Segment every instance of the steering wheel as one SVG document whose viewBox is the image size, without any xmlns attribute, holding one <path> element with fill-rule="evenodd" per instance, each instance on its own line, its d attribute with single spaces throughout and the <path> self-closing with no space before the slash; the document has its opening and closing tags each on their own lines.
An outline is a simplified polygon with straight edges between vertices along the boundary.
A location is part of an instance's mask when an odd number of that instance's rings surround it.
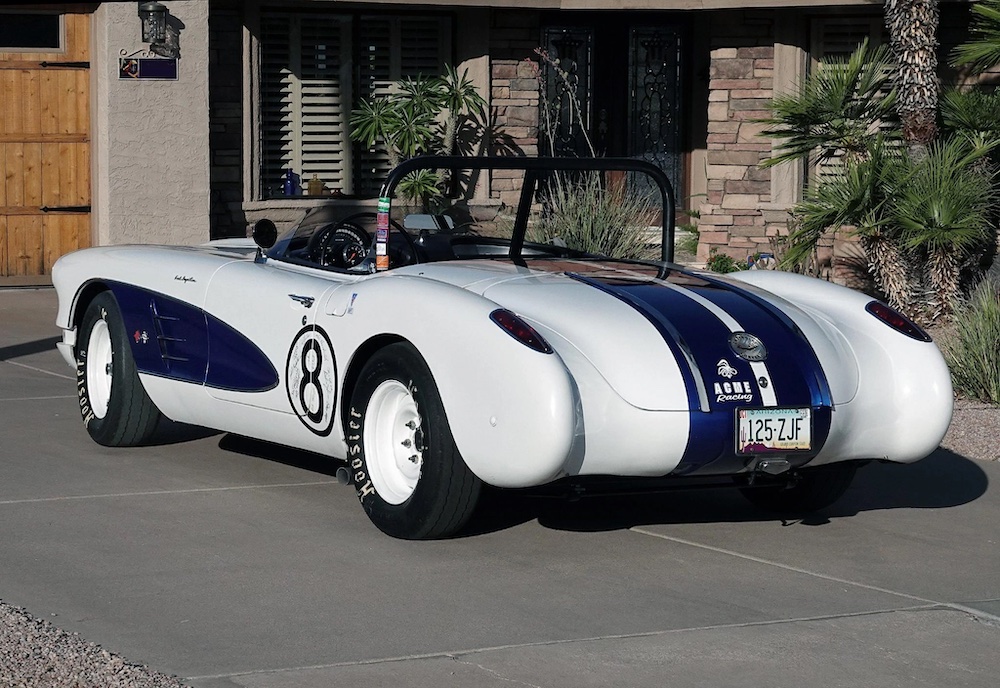
<svg viewBox="0 0 1000 688">
<path fill-rule="evenodd" d="M 310 260 L 322 266 L 349 269 L 361 264 L 368 256 L 373 243 L 370 235 L 361 224 L 374 224 L 377 220 L 377 214 L 373 212 L 361 212 L 350 216 L 336 223 L 332 223 L 317 230 L 310 239 L 307 249 Z M 399 256 L 395 262 L 417 262 L 417 248 L 413 239 L 398 222 L 390 219 L 390 231 L 395 230 L 403 236 L 408 245 L 410 256 Z"/>
<path fill-rule="evenodd" d="M 307 247 L 307 255 L 312 262 L 324 267 L 351 268 L 362 262 L 367 255 L 371 242 L 369 234 L 359 225 L 347 219 L 339 222 L 328 224 L 318 229 L 312 236 Z"/>
</svg>

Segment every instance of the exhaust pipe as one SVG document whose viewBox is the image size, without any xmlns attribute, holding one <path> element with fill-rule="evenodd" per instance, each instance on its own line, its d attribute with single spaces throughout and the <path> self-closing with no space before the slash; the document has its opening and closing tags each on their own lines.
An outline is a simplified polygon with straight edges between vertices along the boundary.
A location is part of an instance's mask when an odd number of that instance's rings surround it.
<svg viewBox="0 0 1000 688">
<path fill-rule="evenodd" d="M 337 482 L 341 485 L 348 486 L 351 482 L 351 475 L 349 471 L 345 467 L 341 466 L 336 470 L 336 476 Z"/>
</svg>

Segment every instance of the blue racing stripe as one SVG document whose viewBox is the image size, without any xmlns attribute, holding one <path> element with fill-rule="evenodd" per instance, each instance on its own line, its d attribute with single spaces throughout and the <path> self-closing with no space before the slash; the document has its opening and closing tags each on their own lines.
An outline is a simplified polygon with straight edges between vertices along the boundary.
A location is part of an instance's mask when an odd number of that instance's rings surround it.
<svg viewBox="0 0 1000 688">
<path fill-rule="evenodd" d="M 710 472 L 730 472 L 741 469 L 749 458 L 735 454 L 736 408 L 762 406 L 761 385 L 772 385 L 777 403 L 785 407 L 811 407 L 813 411 L 813 450 L 801 458 L 805 460 L 819 451 L 829 433 L 831 399 L 828 384 L 811 346 L 793 322 L 764 300 L 726 283 L 678 270 L 667 275 L 665 282 L 614 276 L 596 279 L 573 274 L 569 276 L 598 288 L 631 305 L 654 325 L 670 348 L 682 372 L 691 411 L 689 440 L 681 462 L 674 473 L 693 473 L 704 469 Z M 687 290 L 727 313 L 742 329 L 759 337 L 768 349 L 767 369 L 770 380 L 758 378 L 750 364 L 737 356 L 729 344 L 731 328 L 706 306 L 686 294 Z M 698 401 L 698 389 L 707 390 L 708 408 Z M 680 354 L 686 354 L 695 364 L 686 367 Z"/>
<path fill-rule="evenodd" d="M 833 406 L 832 393 L 821 365 L 809 341 L 795 323 L 777 307 L 755 294 L 730 283 L 704 276 L 706 287 L 691 287 L 698 293 L 726 310 L 748 331 L 762 338 L 767 332 L 768 366 L 772 378 L 781 378 L 785 384 L 776 384 L 776 390 L 783 390 L 788 400 L 779 395 L 778 403 L 785 406 L 794 405 Z M 808 403 L 801 397 L 790 393 L 796 378 L 808 388 Z"/>
</svg>

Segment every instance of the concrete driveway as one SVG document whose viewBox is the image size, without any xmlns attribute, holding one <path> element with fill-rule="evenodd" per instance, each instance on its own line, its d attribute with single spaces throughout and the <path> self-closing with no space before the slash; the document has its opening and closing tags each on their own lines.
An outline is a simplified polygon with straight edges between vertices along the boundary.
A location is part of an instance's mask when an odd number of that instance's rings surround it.
<svg viewBox="0 0 1000 688">
<path fill-rule="evenodd" d="M 0 298 L 0 598 L 108 649 L 199 687 L 456 686 L 906 686 L 990 686 L 1000 681 L 1000 465 L 940 451 L 912 467 L 870 466 L 863 470 L 845 498 L 822 516 L 791 522 L 765 518 L 729 491 L 569 503 L 491 496 L 468 536 L 441 542 L 402 542 L 383 536 L 366 520 L 352 491 L 335 483 L 335 465 L 318 457 L 226 435 L 173 438 L 172 444 L 136 449 L 108 449 L 90 442 L 79 419 L 73 375 L 55 350 L 55 294 L 50 290 L 6 290 Z"/>
</svg>

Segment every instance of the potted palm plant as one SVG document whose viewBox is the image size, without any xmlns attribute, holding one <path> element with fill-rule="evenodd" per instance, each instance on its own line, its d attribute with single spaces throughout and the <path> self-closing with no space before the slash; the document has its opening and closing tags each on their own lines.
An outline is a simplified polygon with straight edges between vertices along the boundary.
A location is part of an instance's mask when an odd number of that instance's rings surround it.
<svg viewBox="0 0 1000 688">
<path fill-rule="evenodd" d="M 477 92 L 466 70 L 460 73 L 453 67 L 447 65 L 442 76 L 406 78 L 396 81 L 391 93 L 363 100 L 350 116 L 351 138 L 370 149 L 383 148 L 388 156 L 390 166 L 394 167 L 404 160 L 421 154 L 440 153 L 451 155 L 459 151 L 460 134 L 472 127 L 476 136 L 481 136 L 486 102 Z M 441 172 L 423 170 L 410 175 L 400 183 L 399 190 L 402 195 L 426 209 L 436 199 L 442 195 L 446 179 Z"/>
</svg>

